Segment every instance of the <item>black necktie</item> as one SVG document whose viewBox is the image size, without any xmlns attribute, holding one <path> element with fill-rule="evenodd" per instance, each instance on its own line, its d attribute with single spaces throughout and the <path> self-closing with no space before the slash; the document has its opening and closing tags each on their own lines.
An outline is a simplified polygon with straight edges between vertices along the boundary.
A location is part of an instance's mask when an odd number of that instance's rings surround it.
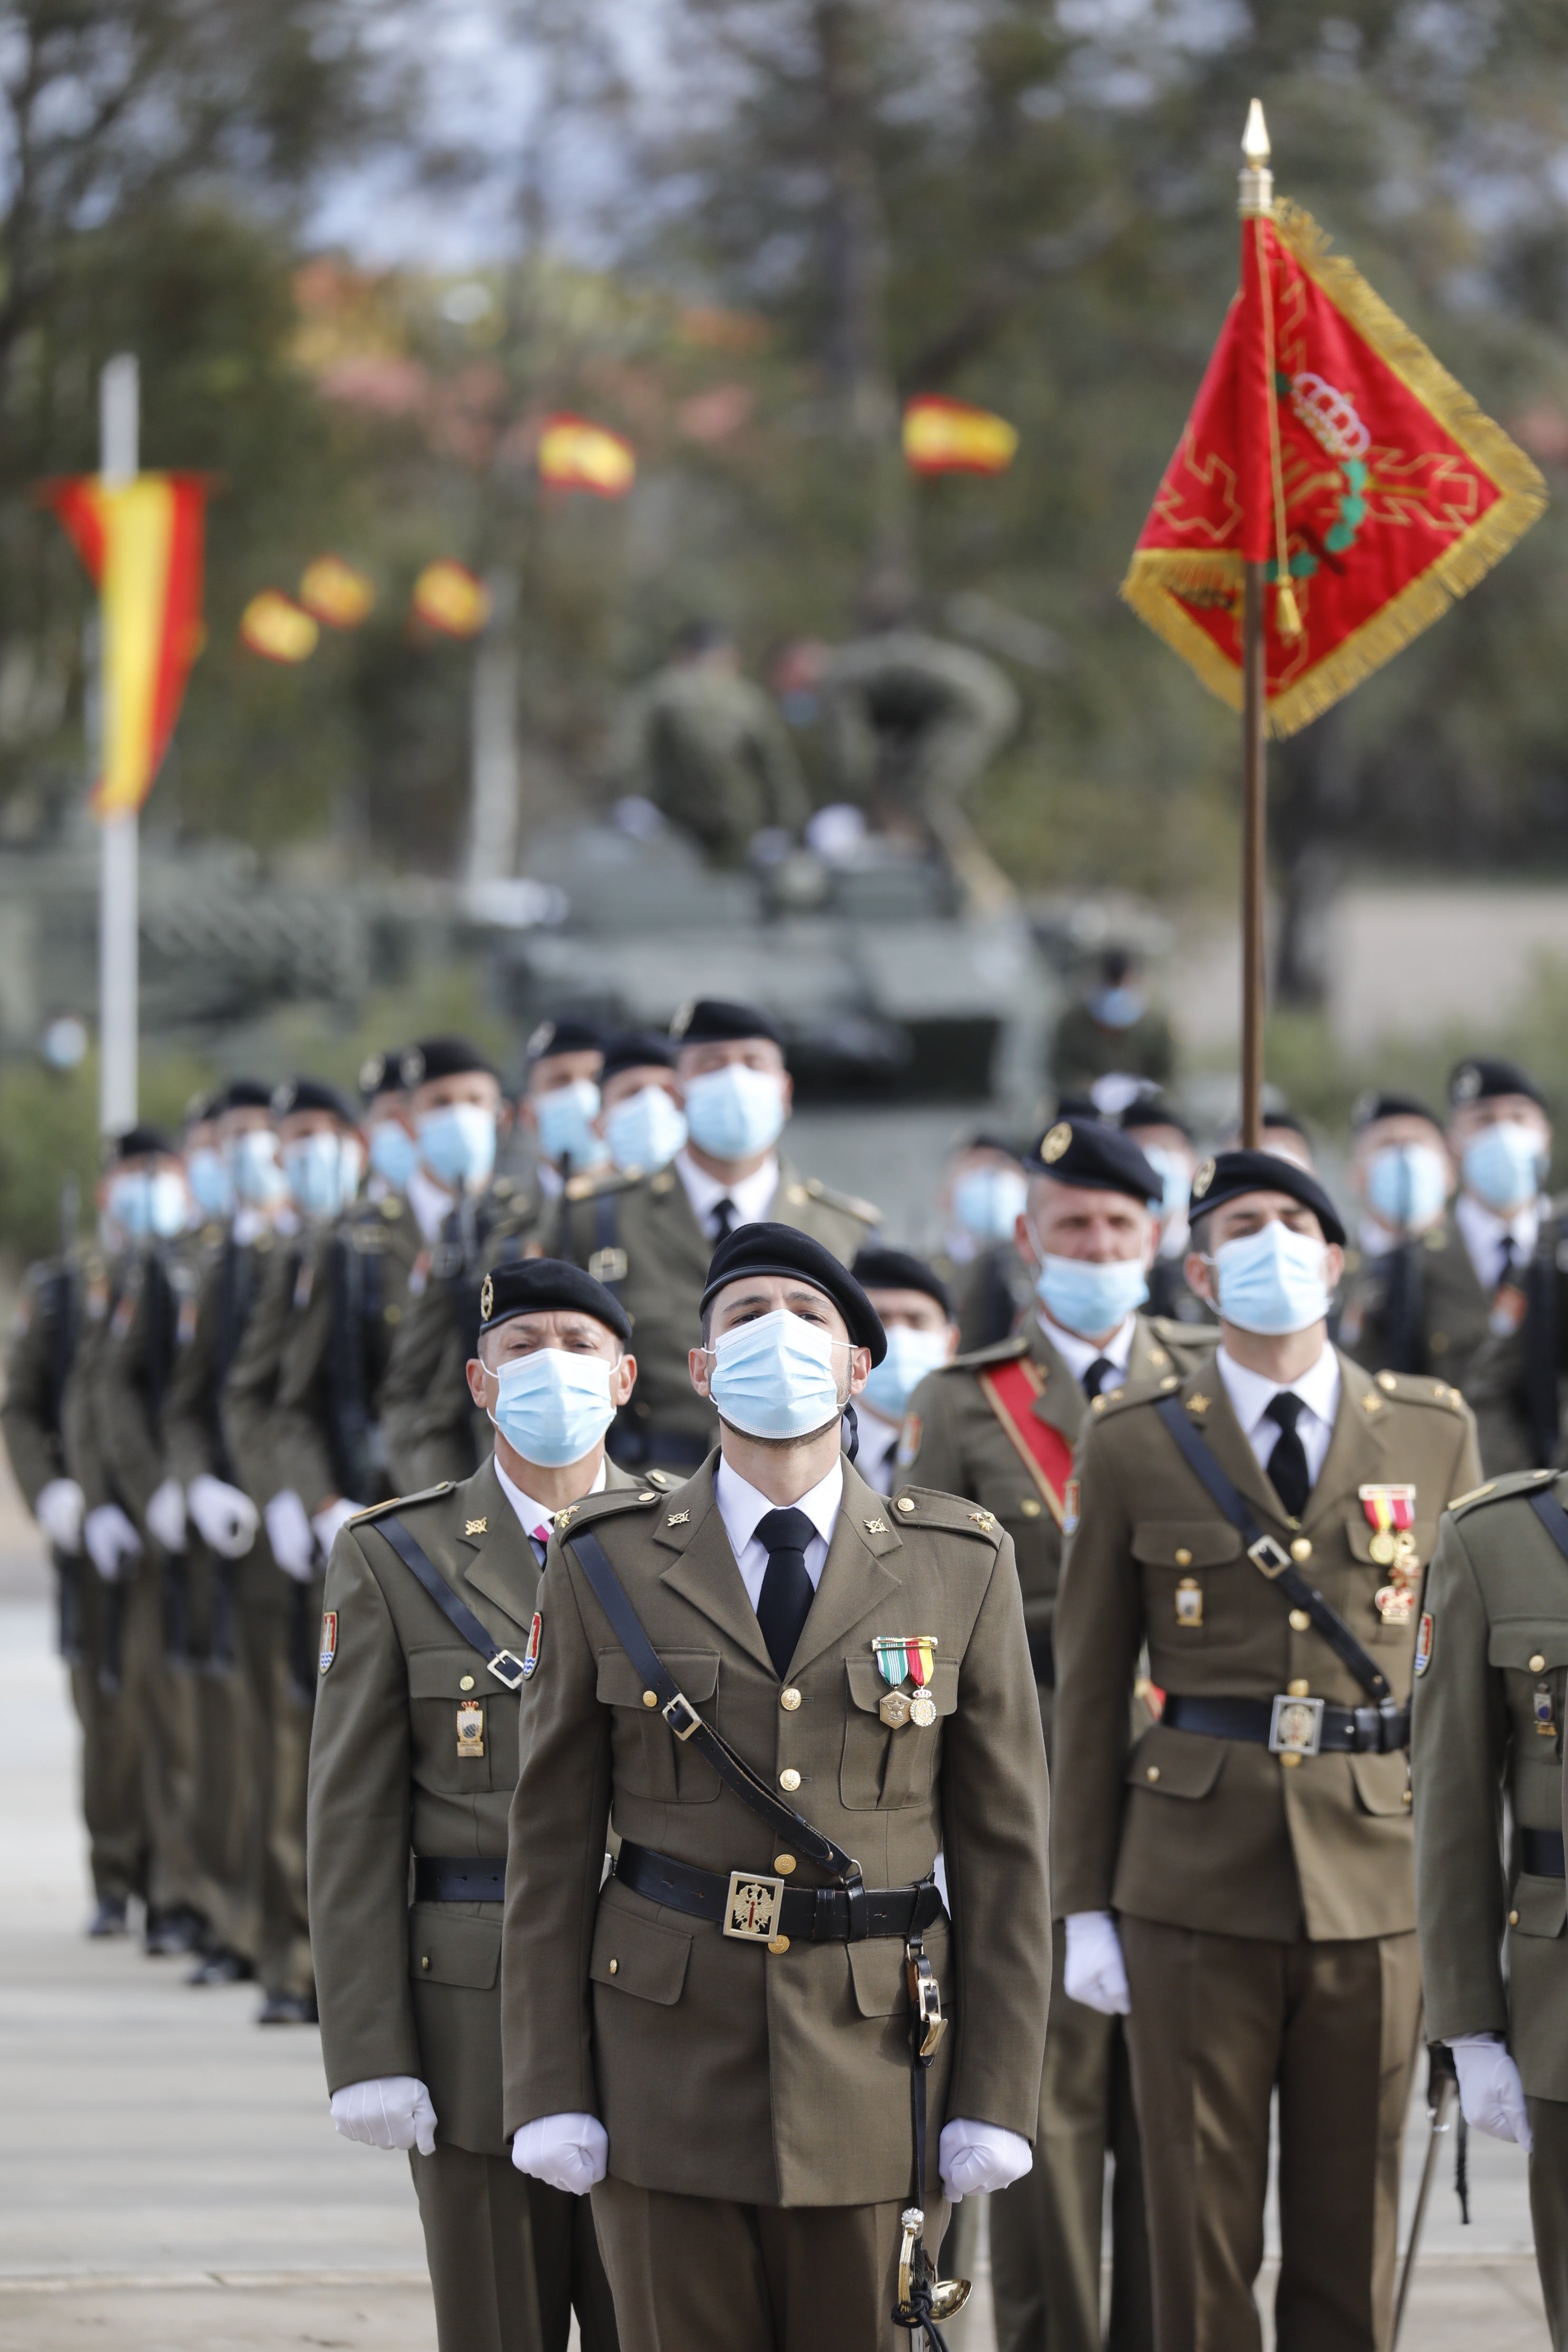
<svg viewBox="0 0 1568 2352">
<path fill-rule="evenodd" d="M 1268 1465 L 1268 1475 L 1289 1517 L 1297 1521 L 1303 1516 L 1311 1486 L 1304 1444 L 1298 1429 L 1299 1417 L 1305 1408 L 1303 1400 L 1289 1389 L 1278 1391 L 1266 1408 L 1266 1414 L 1279 1424 L 1280 1433 L 1270 1454 Z"/>
<path fill-rule="evenodd" d="M 798 1508 L 773 1508 L 763 1516 L 754 1531 L 768 1551 L 768 1561 L 755 1611 L 768 1652 L 781 1680 L 786 1673 L 812 1604 L 814 1591 L 805 1565 L 805 1549 L 817 1532 L 809 1516 Z"/>
<path fill-rule="evenodd" d="M 736 1213 L 735 1202 L 727 1194 L 716 1203 L 712 1213 L 714 1223 L 713 1239 L 718 1244 L 728 1238 L 734 1225 Z"/>
<path fill-rule="evenodd" d="M 1516 1255 L 1516 1245 L 1512 1235 L 1505 1235 L 1501 1246 L 1496 1287 L 1500 1287 L 1509 1282 L 1514 1272 Z"/>
<path fill-rule="evenodd" d="M 1108 1358 L 1101 1356 L 1095 1359 L 1085 1370 L 1081 1383 L 1086 1397 L 1092 1401 L 1100 1395 L 1108 1382 L 1114 1384 L 1121 1379 L 1118 1370 Z"/>
</svg>

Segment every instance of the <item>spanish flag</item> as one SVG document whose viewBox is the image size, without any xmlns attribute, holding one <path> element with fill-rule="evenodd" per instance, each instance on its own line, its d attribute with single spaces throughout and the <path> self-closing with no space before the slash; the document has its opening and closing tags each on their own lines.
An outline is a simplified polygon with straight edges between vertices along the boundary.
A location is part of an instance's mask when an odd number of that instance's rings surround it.
<svg viewBox="0 0 1568 2352">
<path fill-rule="evenodd" d="M 542 429 L 538 456 L 540 479 L 553 488 L 583 488 L 601 497 L 616 498 L 626 494 L 635 480 L 636 458 L 632 445 L 620 436 L 574 415 L 561 414 L 547 417 Z"/>
<path fill-rule="evenodd" d="M 148 795 L 173 735 L 190 669 L 205 638 L 201 615 L 205 481 L 193 475 L 148 473 L 110 488 L 96 475 L 74 478 L 45 487 L 41 498 L 56 511 L 100 593 L 102 625 L 103 769 L 91 805 L 100 821 L 137 812 Z"/>
<path fill-rule="evenodd" d="M 902 439 L 905 457 L 911 470 L 921 475 L 960 471 L 991 475 L 1006 471 L 1013 460 L 1019 442 L 1016 429 L 1000 415 L 938 395 L 922 395 L 910 400 L 903 411 Z"/>
<path fill-rule="evenodd" d="M 419 621 L 443 634 L 460 638 L 477 635 L 484 629 L 489 618 L 491 599 L 483 583 L 465 566 L 452 559 L 437 559 L 425 566 L 415 582 L 411 600 L 411 611 Z"/>
</svg>

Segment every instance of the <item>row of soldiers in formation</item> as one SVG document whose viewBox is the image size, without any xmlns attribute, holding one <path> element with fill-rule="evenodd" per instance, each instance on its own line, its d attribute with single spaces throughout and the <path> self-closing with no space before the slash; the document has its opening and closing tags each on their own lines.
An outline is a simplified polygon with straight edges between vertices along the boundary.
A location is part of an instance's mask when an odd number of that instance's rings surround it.
<svg viewBox="0 0 1568 2352">
<path fill-rule="evenodd" d="M 329 1087 L 236 1084 L 193 1119 L 182 1155 L 144 1129 L 122 1138 L 102 1196 L 109 1247 L 31 1283 L 10 1365 L 4 1428 L 24 1490 L 51 1537 L 102 1933 L 144 1904 L 157 1950 L 195 1947 L 205 1980 L 258 1973 L 268 2021 L 315 2015 L 349 2136 L 410 2148 L 444 2345 L 883 2340 L 922 2257 L 899 2228 L 910 2097 L 889 2022 L 922 1940 L 944 1969 L 946 1921 L 920 1911 L 939 1846 L 952 1922 L 959 2054 L 931 2076 L 933 2224 L 963 2189 L 988 2189 L 1001 2344 L 1099 2344 L 1101 2202 L 1113 2156 L 1111 2341 L 1129 2347 L 1254 2344 L 1270 2103 L 1280 2090 L 1279 2342 L 1293 2352 L 1386 2341 L 1403 2116 L 1421 2032 L 1452 2044 L 1472 2120 L 1529 2144 L 1539 2251 L 1555 2343 L 1568 2342 L 1561 1726 L 1568 1575 L 1552 1512 L 1563 1317 L 1541 1091 L 1518 1068 L 1480 1058 L 1455 1072 L 1445 1119 L 1405 1097 L 1359 1105 L 1352 1166 L 1361 1230 L 1349 1249 L 1291 1122 L 1202 1163 L 1181 1118 L 1156 1096 L 1108 1120 L 1069 1108 L 1024 1156 L 981 1135 L 956 1154 L 944 1192 L 949 1263 L 883 1248 L 871 1209 L 795 1171 L 778 1150 L 790 1108 L 782 1037 L 763 1013 L 707 1001 L 669 1037 L 602 1039 L 564 1022 L 532 1039 L 521 1117 L 538 1164 L 527 1184 L 496 1174 L 502 1090 L 482 1055 L 436 1038 L 367 1070 L 357 1116 Z M 560 1538 L 592 1522 L 707 1728 L 791 1794 L 805 1858 L 773 1851 L 720 1761 L 678 1738 L 624 1628 Z M 849 1858 L 918 1895 L 814 1899 L 756 1971 L 731 1916 L 742 1872 L 773 1928 Z M 831 1473 L 799 1485 L 825 1312 L 846 1374 L 827 1401 Z M 1044 1749 L 1056 1771 L 1054 1931 L 1045 1886 Z"/>
</svg>

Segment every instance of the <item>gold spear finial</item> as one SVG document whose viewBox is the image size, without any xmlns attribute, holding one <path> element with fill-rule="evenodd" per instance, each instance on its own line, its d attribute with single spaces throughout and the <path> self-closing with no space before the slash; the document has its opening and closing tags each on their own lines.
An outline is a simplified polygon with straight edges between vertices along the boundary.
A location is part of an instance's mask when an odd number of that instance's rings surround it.
<svg viewBox="0 0 1568 2352">
<path fill-rule="evenodd" d="M 1261 102 L 1255 97 L 1251 101 L 1242 142 L 1244 167 L 1238 176 L 1238 212 L 1244 216 L 1268 216 L 1272 207 L 1273 175 L 1268 168 L 1271 148 Z"/>
</svg>

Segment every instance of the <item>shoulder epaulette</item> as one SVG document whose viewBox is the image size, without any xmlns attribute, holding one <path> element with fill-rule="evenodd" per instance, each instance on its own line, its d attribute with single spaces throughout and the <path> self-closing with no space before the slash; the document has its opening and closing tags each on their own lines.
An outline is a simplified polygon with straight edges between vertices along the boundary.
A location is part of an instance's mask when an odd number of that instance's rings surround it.
<svg viewBox="0 0 1568 2352">
<path fill-rule="evenodd" d="M 577 1202 L 608 1192 L 627 1190 L 641 1180 L 638 1176 L 624 1170 L 613 1168 L 586 1171 L 568 1179 L 563 1187 L 564 1196 L 569 1202 Z"/>
<path fill-rule="evenodd" d="M 1451 1500 L 1447 1507 L 1452 1515 L 1466 1513 L 1478 1506 L 1538 1491 L 1553 1483 L 1559 1474 L 1552 1469 L 1545 1468 L 1502 1475 Z"/>
<path fill-rule="evenodd" d="M 879 1207 L 860 1197 L 838 1191 L 813 1177 L 799 1179 L 785 1188 L 784 1198 L 786 1205 L 801 1206 L 807 1199 L 851 1215 L 866 1224 L 879 1225 L 883 1220 L 883 1213 Z"/>
<path fill-rule="evenodd" d="M 905 1486 L 891 1498 L 894 1526 L 900 1528 L 922 1528 L 965 1535 L 995 1546 L 1005 1531 L 994 1513 L 944 1491 Z"/>
<path fill-rule="evenodd" d="M 1029 1344 L 1026 1333 L 1018 1332 L 981 1348 L 962 1353 L 938 1368 L 939 1373 L 949 1374 L 966 1371 L 990 1364 L 1014 1360 L 1028 1353 Z"/>
<path fill-rule="evenodd" d="M 651 1469 L 645 1474 L 646 1482 L 668 1492 L 686 1482 L 682 1477 L 661 1469 Z"/>
<path fill-rule="evenodd" d="M 647 1507 L 663 1502 L 667 1497 L 650 1484 L 634 1487 L 606 1488 L 584 1497 L 555 1514 L 553 1525 L 557 1532 L 568 1532 L 580 1521 L 598 1517 L 616 1511 Z"/>
<path fill-rule="evenodd" d="M 353 1527 L 374 1521 L 382 1516 L 441 1498 L 456 1491 L 456 1482 L 447 1480 L 407 1495 L 388 1499 L 368 1507 L 353 1516 L 346 1524 Z"/>
<path fill-rule="evenodd" d="M 1145 1318 L 1148 1328 L 1164 1349 L 1187 1352 L 1209 1350 L 1218 1346 L 1220 1335 L 1218 1324 L 1187 1323 L 1170 1317 L 1152 1317 Z"/>
<path fill-rule="evenodd" d="M 1438 1407 L 1451 1411 L 1463 1411 L 1464 1401 L 1460 1391 L 1447 1383 L 1424 1375 L 1399 1373 L 1385 1370 L 1374 1375 L 1375 1391 L 1394 1402 Z M 1371 1402 L 1370 1391 L 1365 1402 Z"/>
<path fill-rule="evenodd" d="M 1182 1379 L 1172 1371 L 1157 1377 L 1152 1376 L 1135 1382 L 1127 1381 L 1118 1388 L 1106 1390 L 1090 1401 L 1089 1411 L 1093 1421 L 1099 1421 L 1132 1407 L 1158 1402 L 1177 1391 L 1182 1385 Z"/>
</svg>

